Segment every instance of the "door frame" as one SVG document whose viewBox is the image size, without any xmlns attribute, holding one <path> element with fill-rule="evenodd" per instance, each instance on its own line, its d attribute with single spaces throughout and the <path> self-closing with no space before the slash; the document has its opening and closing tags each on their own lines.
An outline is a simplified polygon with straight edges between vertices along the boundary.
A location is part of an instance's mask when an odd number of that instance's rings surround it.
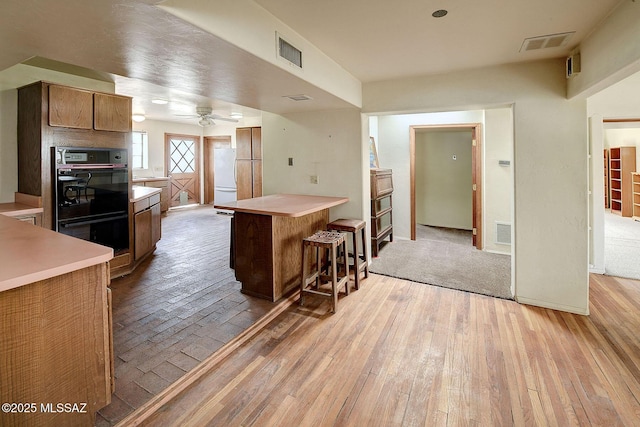
<svg viewBox="0 0 640 427">
<path fill-rule="evenodd" d="M 201 189 L 200 182 L 200 146 L 202 139 L 200 135 L 195 135 L 172 133 L 164 133 L 165 160 L 165 169 L 169 178 L 169 208 L 173 207 L 172 183 L 170 167 L 170 141 L 172 138 L 195 139 L 195 166 L 194 170 L 195 180 L 195 189 L 194 193 L 195 197 L 195 203 L 200 204 Z"/>
<path fill-rule="evenodd" d="M 231 135 L 221 135 L 219 136 L 204 136 L 203 143 L 203 163 L 204 195 L 203 204 L 210 204 L 214 202 L 215 175 L 214 166 L 214 148 L 231 148 Z"/>
<path fill-rule="evenodd" d="M 416 130 L 423 129 L 434 129 L 443 130 L 450 129 L 454 130 L 465 129 L 469 129 L 472 134 L 472 183 L 473 187 L 472 206 L 473 237 L 473 245 L 479 250 L 483 249 L 482 228 L 482 142 L 481 123 L 465 123 L 461 124 L 421 125 L 414 125 L 410 126 L 410 192 L 411 240 L 416 240 L 416 185 L 415 181 L 416 165 L 416 156 L 415 152 L 416 136 Z"/>
</svg>

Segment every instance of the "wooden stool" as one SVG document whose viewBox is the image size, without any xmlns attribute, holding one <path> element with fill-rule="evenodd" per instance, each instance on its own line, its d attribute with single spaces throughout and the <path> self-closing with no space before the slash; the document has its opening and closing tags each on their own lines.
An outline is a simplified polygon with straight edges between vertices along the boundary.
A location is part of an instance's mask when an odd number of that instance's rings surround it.
<svg viewBox="0 0 640 427">
<path fill-rule="evenodd" d="M 346 253 L 346 235 L 337 231 L 320 231 L 309 237 L 303 239 L 302 249 L 303 253 L 302 262 L 302 269 L 299 305 L 304 305 L 304 295 L 307 293 L 331 298 L 332 302 L 332 312 L 335 313 L 337 309 L 338 295 L 338 289 L 344 285 L 345 289 L 345 294 L 349 294 L 348 278 L 349 276 L 348 264 L 346 256 L 343 261 L 343 269 L 344 275 L 339 277 L 339 270 L 337 262 L 338 251 L 341 246 Z M 307 247 L 316 248 L 316 268 L 311 274 L 307 276 L 305 270 L 307 262 Z M 328 251 L 328 257 L 330 257 L 331 266 L 331 274 L 323 274 L 321 257 L 323 249 Z M 322 281 L 330 281 L 331 283 L 331 292 L 325 292 L 320 290 L 319 286 Z M 312 283 L 315 289 L 307 289 Z"/>
<path fill-rule="evenodd" d="M 353 252 L 348 254 L 348 256 L 353 258 L 353 268 L 355 279 L 355 289 L 359 290 L 359 279 L 360 273 L 364 271 L 365 277 L 366 279 L 368 276 L 368 265 L 369 261 L 366 249 L 365 221 L 354 219 L 339 219 L 328 224 L 327 228 L 330 230 L 334 230 L 351 233 L 353 242 Z M 359 251 L 358 239 L 357 236 L 359 230 L 361 233 L 362 251 L 364 255 L 360 256 Z"/>
</svg>

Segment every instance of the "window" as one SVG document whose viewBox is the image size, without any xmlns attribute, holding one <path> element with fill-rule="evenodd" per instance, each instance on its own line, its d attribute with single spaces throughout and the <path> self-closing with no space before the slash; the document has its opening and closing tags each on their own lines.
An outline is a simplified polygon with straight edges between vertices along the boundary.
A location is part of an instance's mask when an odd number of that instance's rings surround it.
<svg viewBox="0 0 640 427">
<path fill-rule="evenodd" d="M 132 165 L 133 169 L 148 169 L 148 137 L 146 132 L 142 131 L 132 131 L 132 138 L 133 140 L 132 145 Z"/>
</svg>

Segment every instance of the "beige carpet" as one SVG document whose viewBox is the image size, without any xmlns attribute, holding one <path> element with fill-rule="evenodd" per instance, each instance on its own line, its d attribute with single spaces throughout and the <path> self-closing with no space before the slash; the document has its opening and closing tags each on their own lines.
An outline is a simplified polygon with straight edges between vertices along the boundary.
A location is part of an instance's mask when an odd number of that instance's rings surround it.
<svg viewBox="0 0 640 427">
<path fill-rule="evenodd" d="M 472 236 L 470 231 L 425 226 L 419 225 L 417 229 L 417 240 L 396 240 L 384 245 L 377 258 L 373 258 L 370 271 L 375 273 L 443 287 L 451 288 L 506 299 L 513 299 L 510 289 L 511 279 L 511 256 L 479 251 L 472 246 Z"/>
</svg>

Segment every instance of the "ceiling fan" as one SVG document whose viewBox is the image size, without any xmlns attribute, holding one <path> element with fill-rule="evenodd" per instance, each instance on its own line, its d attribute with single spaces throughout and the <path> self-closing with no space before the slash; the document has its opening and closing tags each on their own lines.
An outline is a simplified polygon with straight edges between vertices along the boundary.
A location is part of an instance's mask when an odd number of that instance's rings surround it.
<svg viewBox="0 0 640 427">
<path fill-rule="evenodd" d="M 238 120 L 233 118 L 227 118 L 216 114 L 212 114 L 212 107 L 196 107 L 196 115 L 180 115 L 184 117 L 189 117 L 198 118 L 198 125 L 204 127 L 212 125 L 216 125 L 215 124 L 214 120 L 218 120 L 232 122 L 238 122 Z"/>
</svg>

